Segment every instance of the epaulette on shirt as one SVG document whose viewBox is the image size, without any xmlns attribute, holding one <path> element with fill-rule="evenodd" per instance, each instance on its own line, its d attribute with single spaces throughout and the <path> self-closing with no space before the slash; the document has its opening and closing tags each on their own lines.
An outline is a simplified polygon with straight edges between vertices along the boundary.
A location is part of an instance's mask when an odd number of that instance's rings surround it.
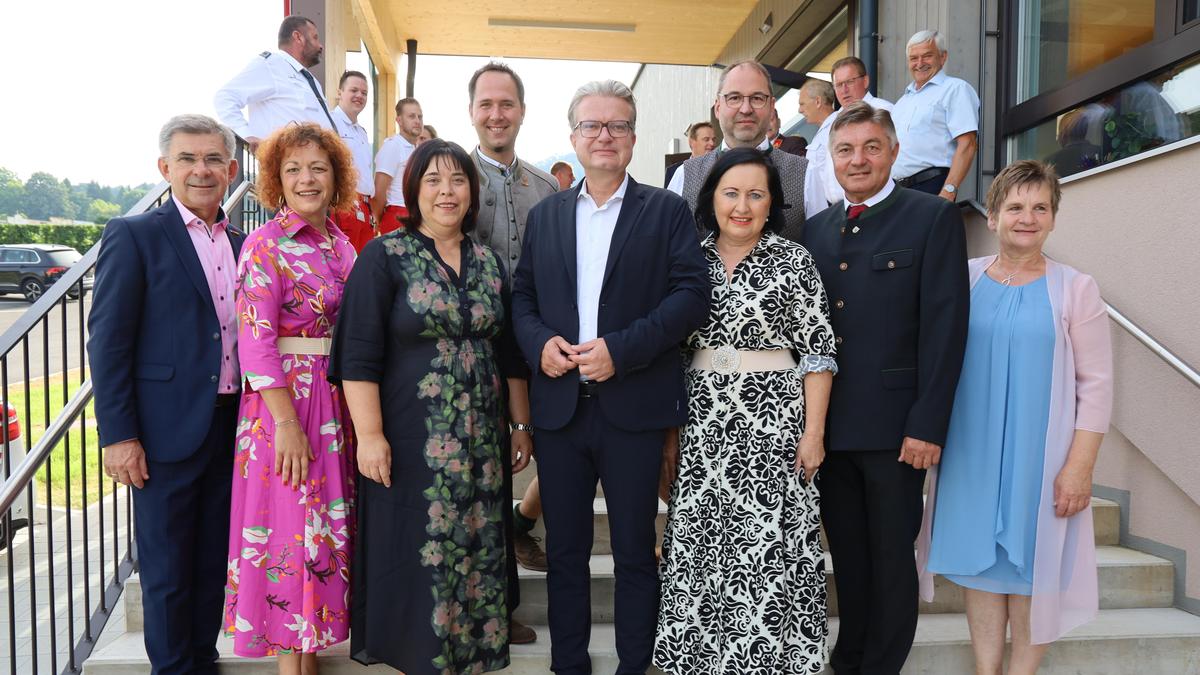
<svg viewBox="0 0 1200 675">
<path fill-rule="evenodd" d="M 265 51 L 259 54 L 259 56 L 265 59 L 266 59 L 270 57 L 272 53 L 269 51 Z"/>
</svg>

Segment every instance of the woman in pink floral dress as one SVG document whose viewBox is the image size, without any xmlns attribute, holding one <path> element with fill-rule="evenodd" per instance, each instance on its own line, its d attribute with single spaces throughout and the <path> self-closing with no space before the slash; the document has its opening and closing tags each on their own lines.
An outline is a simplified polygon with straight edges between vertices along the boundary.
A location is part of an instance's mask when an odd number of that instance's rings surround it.
<svg viewBox="0 0 1200 675">
<path fill-rule="evenodd" d="M 243 392 L 237 429 L 224 627 L 232 635 L 236 654 L 249 657 L 277 656 L 280 673 L 316 673 L 315 653 L 348 638 L 349 585 L 355 482 L 353 433 L 340 390 L 326 381 L 329 342 L 355 253 L 348 239 L 327 216 L 330 209 L 345 208 L 356 193 L 352 158 L 335 134 L 308 124 L 283 128 L 259 148 L 260 168 L 256 192 L 263 203 L 280 205 L 277 216 L 247 237 L 238 265 L 239 358 L 243 374 Z"/>
</svg>

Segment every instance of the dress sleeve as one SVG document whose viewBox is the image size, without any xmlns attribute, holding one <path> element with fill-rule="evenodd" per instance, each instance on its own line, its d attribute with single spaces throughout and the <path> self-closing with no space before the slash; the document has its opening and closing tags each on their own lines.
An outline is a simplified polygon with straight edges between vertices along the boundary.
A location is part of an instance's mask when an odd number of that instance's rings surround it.
<svg viewBox="0 0 1200 675">
<path fill-rule="evenodd" d="M 276 344 L 279 328 L 279 311 L 285 291 L 283 277 L 278 267 L 276 242 L 265 235 L 265 230 L 260 229 L 249 236 L 243 246 L 238 265 L 238 286 L 236 294 L 236 305 L 238 317 L 238 356 L 244 382 L 254 390 L 286 387 L 281 360 Z"/>
<path fill-rule="evenodd" d="M 1076 419 L 1074 428 L 1101 433 L 1108 432 L 1113 396 L 1113 365 L 1110 329 L 1106 309 L 1095 280 L 1088 275 L 1079 274 L 1072 284 L 1073 306 L 1068 328 L 1075 368 Z"/>
<path fill-rule="evenodd" d="M 348 278 L 334 331 L 328 375 L 330 381 L 338 384 L 341 380 L 381 382 L 384 374 L 391 311 L 396 296 L 398 283 L 388 271 L 388 256 L 384 239 L 377 238 L 369 242 L 359 256 Z"/>
<path fill-rule="evenodd" d="M 799 354 L 799 368 L 802 373 L 829 371 L 837 373 L 835 340 L 831 322 L 827 296 L 818 271 L 811 255 L 802 248 L 800 255 L 796 256 L 792 272 L 796 279 L 790 316 L 793 347 Z"/>
</svg>

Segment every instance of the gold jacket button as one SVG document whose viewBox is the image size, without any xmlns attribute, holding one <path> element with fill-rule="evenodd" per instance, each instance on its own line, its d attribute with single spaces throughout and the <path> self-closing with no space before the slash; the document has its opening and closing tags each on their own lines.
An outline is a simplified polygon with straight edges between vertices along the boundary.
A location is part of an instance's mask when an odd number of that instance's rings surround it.
<svg viewBox="0 0 1200 675">
<path fill-rule="evenodd" d="M 835 307 L 838 309 L 842 309 L 845 305 L 844 300 L 840 299 L 838 299 L 835 303 Z"/>
<path fill-rule="evenodd" d="M 839 264 L 839 269 L 843 271 L 847 270 L 848 268 L 848 263 L 844 262 L 843 262 Z"/>
</svg>

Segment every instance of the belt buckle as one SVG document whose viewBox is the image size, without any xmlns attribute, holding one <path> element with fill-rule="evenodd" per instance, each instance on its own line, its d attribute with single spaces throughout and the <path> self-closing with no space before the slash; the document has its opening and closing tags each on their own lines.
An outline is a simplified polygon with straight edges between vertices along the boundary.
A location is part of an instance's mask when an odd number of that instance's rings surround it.
<svg viewBox="0 0 1200 675">
<path fill-rule="evenodd" d="M 712 356 L 711 362 L 712 370 L 722 375 L 730 375 L 738 371 L 740 366 L 741 356 L 737 349 L 730 345 L 723 345 L 715 350 Z"/>
</svg>

